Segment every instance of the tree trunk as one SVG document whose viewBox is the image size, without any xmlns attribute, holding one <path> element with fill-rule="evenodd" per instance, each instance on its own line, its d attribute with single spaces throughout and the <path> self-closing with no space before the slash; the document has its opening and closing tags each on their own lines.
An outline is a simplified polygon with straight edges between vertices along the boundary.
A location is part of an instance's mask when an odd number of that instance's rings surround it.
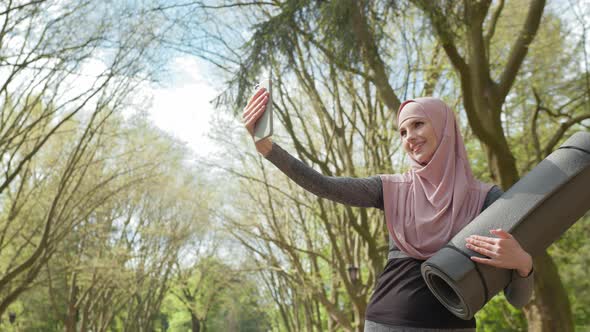
<svg viewBox="0 0 590 332">
<path fill-rule="evenodd" d="M 355 299 L 354 304 L 354 308 L 353 312 L 355 317 L 354 316 L 354 320 L 353 324 L 355 324 L 355 332 L 363 332 L 364 330 L 364 317 L 367 305 L 366 301 L 363 299 Z"/>
<path fill-rule="evenodd" d="M 191 312 L 191 328 L 192 332 L 200 332 L 201 328 L 201 326 L 200 322 L 198 318 L 195 314 Z"/>
<path fill-rule="evenodd" d="M 528 323 L 528 331 L 560 331 L 567 332 L 574 331 L 571 308 L 567 294 L 562 284 L 555 263 L 551 257 L 546 252 L 534 258 L 535 274 L 535 291 L 531 303 L 525 307 L 525 313 Z"/>
<path fill-rule="evenodd" d="M 78 297 L 77 273 L 72 273 L 71 283 L 68 302 L 67 305 L 67 311 L 64 323 L 64 328 L 65 332 L 76 332 L 77 310 L 78 310 L 76 304 Z"/>
<path fill-rule="evenodd" d="M 64 331 L 67 332 L 76 332 L 76 308 L 71 304 L 69 304 L 68 307 L 67 313 L 65 318 L 64 327 Z"/>
</svg>

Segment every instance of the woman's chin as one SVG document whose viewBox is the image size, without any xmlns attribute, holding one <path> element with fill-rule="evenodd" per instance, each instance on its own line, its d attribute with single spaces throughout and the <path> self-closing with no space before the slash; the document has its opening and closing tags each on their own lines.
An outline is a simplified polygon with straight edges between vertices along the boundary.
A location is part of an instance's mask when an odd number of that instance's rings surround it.
<svg viewBox="0 0 590 332">
<path fill-rule="evenodd" d="M 420 165 L 425 166 L 428 164 L 429 160 L 427 160 L 424 158 L 414 158 L 414 160 L 420 164 Z"/>
<path fill-rule="evenodd" d="M 414 156 L 413 159 L 420 164 L 420 165 L 425 166 L 429 163 L 431 158 L 429 158 L 426 156 L 419 154 Z"/>
</svg>

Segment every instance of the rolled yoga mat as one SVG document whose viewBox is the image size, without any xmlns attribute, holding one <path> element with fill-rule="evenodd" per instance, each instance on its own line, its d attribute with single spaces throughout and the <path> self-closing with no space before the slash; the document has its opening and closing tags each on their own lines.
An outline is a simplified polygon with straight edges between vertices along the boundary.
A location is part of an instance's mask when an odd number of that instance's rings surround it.
<svg viewBox="0 0 590 332">
<path fill-rule="evenodd" d="M 590 209 L 590 132 L 580 132 L 571 136 L 567 141 L 540 163 L 462 230 L 444 247 L 422 264 L 421 272 L 429 288 L 444 306 L 454 314 L 463 319 L 470 319 L 496 294 L 507 286 L 511 278 L 511 271 L 473 262 L 469 256 L 483 256 L 465 247 L 465 239 L 471 235 L 490 236 L 489 230 L 501 228 L 512 234 L 518 241 L 524 250 L 534 256 L 541 253 L 555 241 Z"/>
</svg>

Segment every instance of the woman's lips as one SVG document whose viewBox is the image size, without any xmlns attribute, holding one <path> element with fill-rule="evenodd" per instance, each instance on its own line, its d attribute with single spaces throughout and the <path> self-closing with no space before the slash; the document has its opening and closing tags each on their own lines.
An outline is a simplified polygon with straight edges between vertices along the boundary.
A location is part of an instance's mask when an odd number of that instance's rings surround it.
<svg viewBox="0 0 590 332">
<path fill-rule="evenodd" d="M 412 147 L 412 150 L 414 153 L 419 152 L 419 151 L 424 144 L 424 142 L 423 142 L 421 143 L 420 143 Z"/>
</svg>

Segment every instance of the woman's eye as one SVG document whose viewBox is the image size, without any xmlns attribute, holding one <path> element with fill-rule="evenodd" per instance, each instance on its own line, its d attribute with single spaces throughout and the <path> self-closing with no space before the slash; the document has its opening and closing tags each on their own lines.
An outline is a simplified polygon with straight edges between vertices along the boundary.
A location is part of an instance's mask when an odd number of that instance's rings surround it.
<svg viewBox="0 0 590 332">
<path fill-rule="evenodd" d="M 419 128 L 420 127 L 425 124 L 423 123 L 425 122 L 421 122 L 419 121 L 415 123 L 415 128 Z"/>
<path fill-rule="evenodd" d="M 401 136 L 404 137 L 406 136 L 406 131 L 404 130 L 403 129 L 400 133 Z"/>
</svg>

